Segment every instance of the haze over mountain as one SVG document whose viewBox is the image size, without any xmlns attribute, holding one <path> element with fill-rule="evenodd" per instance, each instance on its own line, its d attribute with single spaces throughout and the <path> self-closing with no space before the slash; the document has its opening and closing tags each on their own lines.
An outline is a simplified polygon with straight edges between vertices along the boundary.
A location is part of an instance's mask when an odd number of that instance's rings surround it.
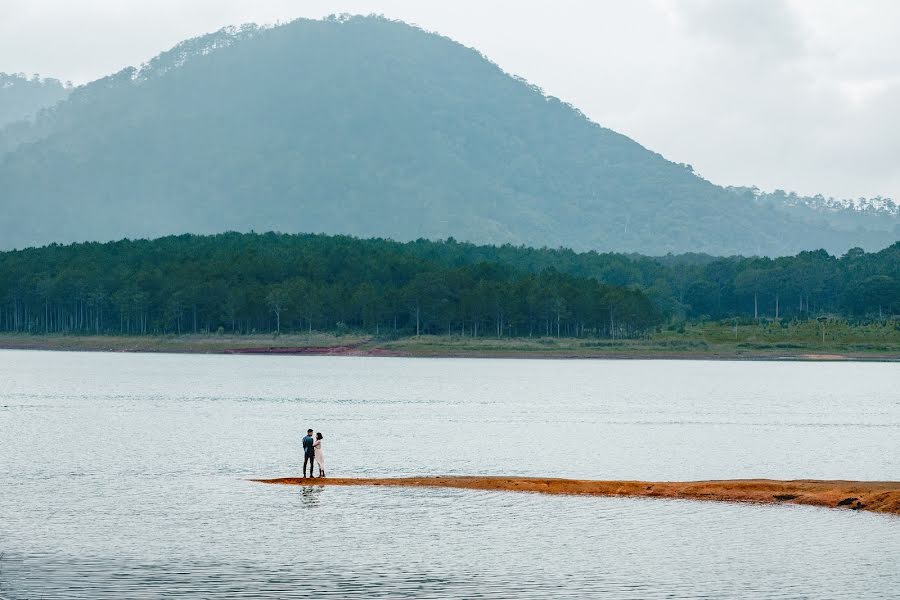
<svg viewBox="0 0 900 600">
<path fill-rule="evenodd" d="M 35 116 L 39 110 L 50 107 L 67 97 L 71 89 L 71 84 L 65 84 L 54 78 L 27 77 L 23 74 L 9 74 L 0 72 L 0 128 L 8 124 Z"/>
<path fill-rule="evenodd" d="M 408 239 L 453 237 L 476 242 L 527 244 L 646 253 L 787 254 L 818 247 L 841 253 L 854 246 L 877 250 L 900 238 L 897 211 L 876 208 L 861 212 L 804 203 L 783 203 L 747 191 L 721 188 L 695 175 L 689 166 L 675 164 L 622 135 L 591 122 L 576 109 L 507 74 L 476 51 L 408 25 L 372 16 L 318 21 L 301 20 L 273 28 L 240 27 L 185 41 L 139 69 L 128 69 L 75 90 L 68 99 L 30 124 L 15 123 L 0 132 L 0 245 L 5 248 L 59 242 L 240 230 L 310 231 Z"/>
</svg>

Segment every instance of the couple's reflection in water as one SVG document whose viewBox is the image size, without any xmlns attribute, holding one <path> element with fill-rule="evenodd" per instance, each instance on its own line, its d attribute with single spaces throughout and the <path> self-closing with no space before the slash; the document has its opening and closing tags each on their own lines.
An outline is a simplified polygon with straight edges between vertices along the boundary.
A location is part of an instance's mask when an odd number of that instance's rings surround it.
<svg viewBox="0 0 900 600">
<path fill-rule="evenodd" d="M 314 508 L 319 506 L 321 501 L 320 496 L 324 489 L 324 486 L 320 485 L 300 485 L 301 507 L 304 508 Z"/>
</svg>

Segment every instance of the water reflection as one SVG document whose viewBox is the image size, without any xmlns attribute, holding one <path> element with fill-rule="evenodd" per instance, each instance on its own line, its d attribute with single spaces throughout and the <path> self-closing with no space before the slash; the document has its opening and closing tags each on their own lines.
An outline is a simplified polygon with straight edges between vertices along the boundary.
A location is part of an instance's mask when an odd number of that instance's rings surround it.
<svg viewBox="0 0 900 600">
<path fill-rule="evenodd" d="M 301 506 L 304 508 L 313 508 L 318 507 L 321 501 L 321 495 L 324 489 L 324 486 L 303 485 L 299 487 L 301 498 L 302 499 Z"/>
</svg>

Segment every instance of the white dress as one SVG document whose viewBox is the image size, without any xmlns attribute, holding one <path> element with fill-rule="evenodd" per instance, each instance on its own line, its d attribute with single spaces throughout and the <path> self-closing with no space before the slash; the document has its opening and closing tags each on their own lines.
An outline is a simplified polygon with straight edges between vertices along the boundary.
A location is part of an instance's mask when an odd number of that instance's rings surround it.
<svg viewBox="0 0 900 600">
<path fill-rule="evenodd" d="M 314 451 L 314 456 L 315 460 L 319 467 L 321 471 L 325 470 L 323 450 L 322 449 L 322 440 L 316 440 L 313 445 Z"/>
</svg>

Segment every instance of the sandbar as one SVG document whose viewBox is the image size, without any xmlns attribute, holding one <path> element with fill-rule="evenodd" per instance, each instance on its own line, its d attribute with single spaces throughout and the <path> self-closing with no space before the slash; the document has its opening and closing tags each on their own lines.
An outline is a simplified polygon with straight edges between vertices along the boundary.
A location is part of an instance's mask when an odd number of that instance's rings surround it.
<svg viewBox="0 0 900 600">
<path fill-rule="evenodd" d="M 586 480 L 528 477 L 482 476 L 433 476 L 427 477 L 377 478 L 299 478 L 251 479 L 255 482 L 283 485 L 434 487 L 497 491 L 509 491 L 565 495 L 638 497 L 774 504 L 804 505 L 853 510 L 861 510 L 900 515 L 900 482 L 878 481 L 741 479 L 680 482 Z"/>
</svg>

